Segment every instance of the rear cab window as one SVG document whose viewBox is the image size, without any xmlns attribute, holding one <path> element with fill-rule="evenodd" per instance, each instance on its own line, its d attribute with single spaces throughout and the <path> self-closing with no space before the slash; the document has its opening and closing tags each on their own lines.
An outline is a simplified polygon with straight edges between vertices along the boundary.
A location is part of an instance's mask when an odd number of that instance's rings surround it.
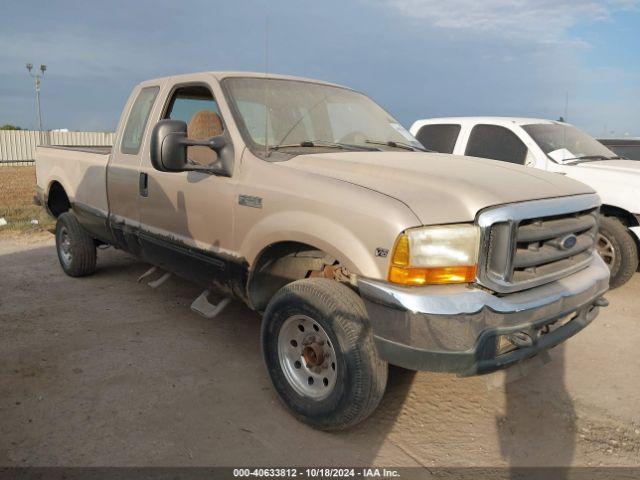
<svg viewBox="0 0 640 480">
<path fill-rule="evenodd" d="M 427 149 L 442 153 L 453 153 L 455 145 L 461 129 L 461 125 L 457 124 L 430 124 L 421 126 L 416 135 L 416 139 Z"/>
<path fill-rule="evenodd" d="M 155 86 L 142 88 L 133 104 L 126 123 L 120 149 L 121 153 L 135 155 L 139 152 L 149 115 L 159 91 L 159 87 Z"/>
<path fill-rule="evenodd" d="M 478 124 L 473 127 L 469 136 L 465 152 L 465 155 L 491 159 L 522 165 L 524 165 L 527 156 L 528 150 L 525 144 L 517 135 L 507 128 L 498 125 Z"/>
</svg>

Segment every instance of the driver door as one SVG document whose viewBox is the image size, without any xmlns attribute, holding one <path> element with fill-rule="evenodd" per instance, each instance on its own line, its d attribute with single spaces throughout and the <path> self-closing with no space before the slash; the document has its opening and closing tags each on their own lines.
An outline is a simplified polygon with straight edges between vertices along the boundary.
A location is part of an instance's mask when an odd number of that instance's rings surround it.
<svg viewBox="0 0 640 480">
<path fill-rule="evenodd" d="M 160 172 L 151 166 L 149 155 L 145 155 L 140 167 L 141 183 L 147 185 L 140 195 L 141 241 L 144 246 L 144 256 L 150 262 L 204 284 L 214 283 L 221 287 L 228 284 L 226 274 L 228 267 L 226 259 L 231 257 L 233 246 L 233 205 L 235 182 L 233 178 L 213 175 L 205 172 Z M 178 85 L 173 87 L 164 106 L 156 114 L 154 124 L 161 119 L 181 120 L 187 122 L 189 138 L 203 139 L 224 133 L 224 124 L 210 85 L 203 82 Z M 216 153 L 207 147 L 189 147 L 187 154 L 190 162 L 202 165 L 211 165 L 218 161 Z"/>
</svg>

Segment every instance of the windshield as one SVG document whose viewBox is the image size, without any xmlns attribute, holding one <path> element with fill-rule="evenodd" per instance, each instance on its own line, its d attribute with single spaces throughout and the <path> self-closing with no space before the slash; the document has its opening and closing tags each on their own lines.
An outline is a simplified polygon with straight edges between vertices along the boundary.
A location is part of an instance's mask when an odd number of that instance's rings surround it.
<svg viewBox="0 0 640 480">
<path fill-rule="evenodd" d="M 365 95 L 343 88 L 302 81 L 260 78 L 234 77 L 224 80 L 224 86 L 236 114 L 238 124 L 249 146 L 256 154 L 269 156 L 276 151 L 282 154 L 294 155 L 319 150 L 341 149 L 354 151 L 392 149 L 423 150 L 421 144 L 391 116 Z"/>
<path fill-rule="evenodd" d="M 564 124 L 530 124 L 522 127 L 533 139 L 543 151 L 544 153 L 557 162 L 561 163 L 569 161 L 576 161 L 589 159 L 594 160 L 617 158 L 616 154 L 592 137 L 573 126 Z"/>
</svg>

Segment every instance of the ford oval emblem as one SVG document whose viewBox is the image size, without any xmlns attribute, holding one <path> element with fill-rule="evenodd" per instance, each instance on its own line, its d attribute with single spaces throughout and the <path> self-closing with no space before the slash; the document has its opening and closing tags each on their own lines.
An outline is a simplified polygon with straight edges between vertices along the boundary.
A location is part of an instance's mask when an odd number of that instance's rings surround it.
<svg viewBox="0 0 640 480">
<path fill-rule="evenodd" d="M 561 239 L 559 243 L 560 248 L 563 250 L 568 250 L 572 248 L 576 245 L 577 241 L 578 240 L 576 235 L 574 234 L 569 234 Z"/>
</svg>

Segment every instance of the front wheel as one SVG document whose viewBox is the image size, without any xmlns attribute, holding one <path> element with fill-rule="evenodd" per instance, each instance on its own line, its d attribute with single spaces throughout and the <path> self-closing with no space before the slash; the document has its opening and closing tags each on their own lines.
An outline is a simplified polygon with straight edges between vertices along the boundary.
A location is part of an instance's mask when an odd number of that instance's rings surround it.
<svg viewBox="0 0 640 480">
<path fill-rule="evenodd" d="M 597 240 L 597 250 L 611 271 L 610 288 L 616 288 L 626 283 L 633 275 L 637 269 L 638 265 L 638 251 L 636 243 L 628 229 L 623 225 L 621 221 L 614 217 L 600 217 L 600 223 L 599 232 Z"/>
<path fill-rule="evenodd" d="M 62 267 L 65 273 L 70 276 L 75 277 L 90 275 L 95 271 L 96 263 L 96 249 L 94 241 L 82 227 L 75 216 L 71 212 L 66 212 L 61 214 L 58 218 L 56 226 L 56 247 L 59 260 Z"/>
<path fill-rule="evenodd" d="M 348 287 L 332 280 L 315 278 L 296 281 L 279 290 L 269 304 L 264 316 L 261 335 L 263 354 L 271 380 L 282 401 L 301 421 L 323 430 L 344 429 L 359 423 L 373 412 L 383 396 L 387 379 L 387 364 L 379 358 L 364 306 L 359 296 Z"/>
</svg>

